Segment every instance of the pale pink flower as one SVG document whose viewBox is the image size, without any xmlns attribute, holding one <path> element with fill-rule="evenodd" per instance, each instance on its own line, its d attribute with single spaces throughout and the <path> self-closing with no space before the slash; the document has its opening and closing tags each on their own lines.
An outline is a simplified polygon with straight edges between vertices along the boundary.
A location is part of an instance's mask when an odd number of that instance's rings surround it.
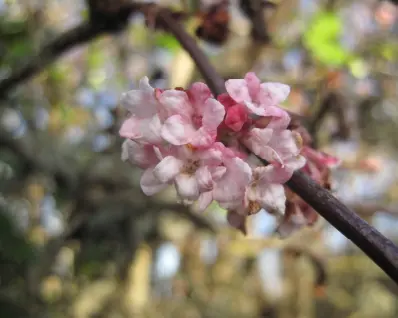
<svg viewBox="0 0 398 318">
<path fill-rule="evenodd" d="M 289 86 L 284 84 L 271 82 L 265 83 L 261 83 L 254 72 L 246 73 L 245 79 L 231 79 L 226 81 L 225 85 L 228 93 L 238 104 L 242 104 L 246 106 L 250 113 L 260 116 L 282 117 L 284 110 L 277 106 L 286 99 L 290 92 Z"/>
<path fill-rule="evenodd" d="M 121 159 L 124 161 L 129 161 L 130 163 L 139 167 L 142 169 L 146 169 L 157 164 L 159 160 L 156 154 L 155 146 L 147 144 L 140 144 L 130 139 L 126 139 L 122 145 L 122 152 Z"/>
<path fill-rule="evenodd" d="M 288 130 L 277 130 L 269 128 L 253 128 L 244 138 L 245 145 L 255 154 L 259 157 L 273 164 L 280 169 L 278 173 L 280 177 L 279 182 L 282 183 L 287 181 L 292 175 L 294 171 L 302 168 L 305 164 L 305 158 L 300 155 L 302 145 L 300 135 L 296 132 Z"/>
<path fill-rule="evenodd" d="M 171 185 L 175 186 L 178 195 L 182 202 L 189 203 L 198 200 L 199 210 L 205 210 L 215 199 L 221 207 L 228 210 L 228 223 L 244 232 L 246 217 L 263 209 L 283 220 L 277 230 L 282 234 L 287 234 L 305 225 L 313 224 L 317 217 L 316 212 L 297 196 L 293 196 L 283 185 L 291 177 L 295 170 L 301 169 L 322 184 L 327 182 L 328 168 L 336 159 L 304 146 L 300 133 L 287 129 L 290 123 L 290 115 L 278 105 L 286 99 L 289 92 L 289 86 L 277 83 L 261 83 L 254 73 L 247 73 L 244 79 L 226 81 L 227 93 L 214 98 L 208 86 L 203 83 L 195 83 L 187 90 L 180 88 L 165 90 L 155 89 L 150 86 L 146 76 L 140 81 L 139 88 L 123 95 L 122 103 L 130 113 L 120 129 L 120 135 L 126 139 L 122 146 L 122 160 L 127 161 L 145 170 L 140 181 L 142 191 L 147 195 L 152 195 Z M 256 155 L 269 163 L 264 166 L 257 166 L 258 162 L 251 162 L 250 158 L 256 158 L 247 154 L 247 148 Z"/>
<path fill-rule="evenodd" d="M 160 144 L 162 140 L 160 135 L 161 131 L 161 123 L 158 115 L 159 105 L 154 93 L 154 88 L 150 86 L 148 78 L 144 76 L 139 83 L 139 89 L 130 91 L 122 95 L 121 104 L 129 111 L 129 116 L 123 123 L 119 131 L 120 137 L 128 138 L 143 143 L 156 144 Z"/>
<path fill-rule="evenodd" d="M 268 165 L 269 166 L 257 167 L 253 170 L 252 179 L 250 183 L 246 188 L 244 201 L 245 211 L 250 215 L 258 212 L 262 209 L 264 209 L 268 212 L 275 215 L 283 215 L 285 211 L 285 203 L 286 199 L 284 187 L 279 182 L 280 177 L 274 166 Z"/>
<path fill-rule="evenodd" d="M 198 199 L 201 193 L 211 191 L 215 181 L 222 177 L 227 168 L 221 166 L 222 160 L 222 153 L 216 149 L 212 148 L 204 150 L 193 150 L 188 147 L 178 147 L 174 153 L 164 157 L 150 172 L 153 176 L 146 175 L 144 186 L 148 187 L 148 182 L 154 186 L 162 184 L 175 184 L 178 195 L 183 199 L 194 201 Z"/>
<path fill-rule="evenodd" d="M 190 144 L 195 147 L 200 148 L 210 147 L 216 139 L 217 135 L 217 128 L 223 120 L 225 115 L 225 110 L 222 104 L 215 99 L 211 97 L 210 92 L 205 84 L 199 83 L 195 83 L 188 92 L 180 90 L 167 90 L 159 94 L 158 99 L 160 103 L 164 108 L 161 117 L 163 124 L 161 134 L 163 139 L 174 145 L 183 145 Z"/>
<path fill-rule="evenodd" d="M 249 184 L 252 178 L 252 170 L 248 163 L 241 159 L 236 157 L 232 158 L 224 161 L 224 166 L 226 167 L 226 171 L 222 178 L 218 180 L 214 187 L 213 192 L 213 198 L 218 201 L 220 205 L 224 208 L 231 209 L 236 209 L 242 206 L 244 198 L 246 188 Z"/>
</svg>

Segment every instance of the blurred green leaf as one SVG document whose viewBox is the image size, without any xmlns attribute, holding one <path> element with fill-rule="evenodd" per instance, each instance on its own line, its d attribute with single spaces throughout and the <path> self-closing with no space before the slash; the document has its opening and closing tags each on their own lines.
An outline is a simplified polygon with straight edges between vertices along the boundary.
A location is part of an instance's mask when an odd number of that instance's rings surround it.
<svg viewBox="0 0 398 318">
<path fill-rule="evenodd" d="M 21 20 L 4 20 L 0 19 L 0 39 L 4 40 L 22 36 L 24 36 L 28 35 L 28 25 L 26 20 L 25 19 Z"/>
<path fill-rule="evenodd" d="M 339 66 L 344 64 L 351 58 L 351 54 L 341 45 L 339 37 L 340 37 L 342 30 L 342 22 L 340 17 L 336 14 L 332 12 L 322 12 L 315 16 L 315 17 L 304 34 L 304 43 L 316 60 L 326 65 Z"/>
<path fill-rule="evenodd" d="M 104 55 L 101 48 L 94 45 L 93 46 L 90 50 L 88 56 L 88 67 L 91 69 L 96 69 L 102 67 L 104 67 L 103 66 L 105 59 Z"/>
<path fill-rule="evenodd" d="M 34 256 L 34 252 L 32 247 L 25 239 L 15 226 L 10 218 L 4 208 L 0 208 L 0 251 L 1 259 L 18 264 L 29 260 Z"/>
<path fill-rule="evenodd" d="M 178 50 L 181 46 L 177 39 L 173 36 L 169 34 L 161 33 L 155 35 L 155 44 L 160 47 L 170 50 L 172 52 L 174 52 Z"/>
<path fill-rule="evenodd" d="M 396 43 L 391 42 L 387 42 L 380 45 L 379 49 L 381 56 L 385 59 L 389 61 L 393 61 L 396 57 L 398 53 L 398 44 Z"/>
</svg>

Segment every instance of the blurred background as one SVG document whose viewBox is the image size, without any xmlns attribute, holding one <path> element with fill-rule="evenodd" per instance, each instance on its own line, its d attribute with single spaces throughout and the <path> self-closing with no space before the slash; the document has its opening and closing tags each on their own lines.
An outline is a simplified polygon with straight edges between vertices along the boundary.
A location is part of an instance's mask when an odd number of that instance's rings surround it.
<svg viewBox="0 0 398 318">
<path fill-rule="evenodd" d="M 0 317 L 273 317 L 277 318 L 354 317 L 398 317 L 398 287 L 357 248 L 323 220 L 311 228 L 304 229 L 282 241 L 274 234 L 275 220 L 264 211 L 252 217 L 248 237 L 226 226 L 225 211 L 213 205 L 203 214 L 177 204 L 172 189 L 150 198 L 144 196 L 139 189 L 140 170 L 120 160 L 122 141 L 117 132 L 124 115 L 119 105 L 120 94 L 135 87 L 140 78 L 147 75 L 155 88 L 186 86 L 201 78 L 193 63 L 173 36 L 157 28 L 151 22 L 156 9 L 147 14 L 133 14 L 114 32 L 90 37 L 66 48 L 60 46 L 41 50 L 46 44 L 93 17 L 95 2 L 105 12 L 131 1 L 25 0 L 0 0 Z M 197 37 L 200 45 L 224 78 L 240 78 L 251 69 L 264 81 L 278 81 L 290 84 L 292 91 L 285 107 L 304 116 L 304 123 L 313 135 L 317 147 L 342 159 L 342 165 L 333 171 L 333 187 L 337 196 L 385 235 L 398 243 L 398 208 L 397 160 L 398 140 L 398 7 L 391 2 L 367 0 L 349 1 L 284 0 L 264 1 L 230 1 L 229 7 L 218 1 L 164 1 L 156 3 L 183 12 L 185 29 Z M 3 82 L 13 77 L 20 68 L 29 63 L 37 68 L 30 77 L 6 87 Z"/>
</svg>

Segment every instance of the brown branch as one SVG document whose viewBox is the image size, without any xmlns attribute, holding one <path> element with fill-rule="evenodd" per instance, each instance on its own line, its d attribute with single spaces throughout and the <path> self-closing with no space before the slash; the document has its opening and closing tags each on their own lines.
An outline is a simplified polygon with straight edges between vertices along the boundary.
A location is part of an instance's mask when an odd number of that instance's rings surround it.
<svg viewBox="0 0 398 318">
<path fill-rule="evenodd" d="M 320 186 L 300 171 L 296 171 L 291 179 L 286 183 L 290 188 L 301 197 L 338 230 L 355 244 L 365 253 L 385 272 L 398 284 L 398 247 L 390 240 L 385 237 L 379 232 L 363 220 L 337 199 L 328 191 Z M 156 18 L 162 23 L 164 23 L 194 60 L 213 93 L 217 95 L 225 92 L 224 84 L 222 79 L 213 68 L 205 54 L 201 51 L 197 44 L 178 22 L 174 21 L 169 12 L 165 10 L 161 10 Z"/>
<path fill-rule="evenodd" d="M 265 7 L 264 1 L 260 0 L 241 0 L 240 5 L 241 9 L 245 12 L 251 21 L 252 25 L 252 30 L 251 32 L 254 40 L 264 44 L 268 44 L 271 40 L 267 27 L 264 15 L 264 11 Z"/>
</svg>

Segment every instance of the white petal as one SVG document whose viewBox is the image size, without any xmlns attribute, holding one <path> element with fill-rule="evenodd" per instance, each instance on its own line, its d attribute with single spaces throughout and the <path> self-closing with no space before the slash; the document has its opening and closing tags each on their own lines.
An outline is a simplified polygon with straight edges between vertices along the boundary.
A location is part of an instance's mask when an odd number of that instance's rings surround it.
<svg viewBox="0 0 398 318">
<path fill-rule="evenodd" d="M 270 185 L 260 187 L 260 186 L 256 187 L 257 195 L 257 200 L 261 206 L 263 208 L 272 214 L 283 215 L 285 211 L 286 198 L 285 191 L 282 185 L 278 184 L 268 184 Z"/>
<path fill-rule="evenodd" d="M 212 134 L 211 134 L 206 130 L 202 127 L 195 132 L 193 132 L 190 143 L 195 147 L 203 149 L 212 145 L 216 137 L 216 133 Z"/>
<path fill-rule="evenodd" d="M 167 156 L 158 164 L 156 166 L 153 171 L 154 176 L 160 181 L 164 183 L 166 183 L 170 181 L 176 177 L 180 172 L 182 168 L 184 163 L 180 160 L 172 156 Z"/>
<path fill-rule="evenodd" d="M 204 110 L 202 122 L 203 127 L 207 130 L 208 130 L 212 131 L 217 129 L 217 128 L 223 120 L 225 115 L 225 109 L 223 105 L 215 99 L 213 98 L 209 98 L 206 102 L 204 106 Z"/>
<path fill-rule="evenodd" d="M 266 83 L 262 83 L 261 85 L 261 89 L 265 90 L 268 94 L 269 93 L 275 105 L 281 103 L 286 100 L 290 92 L 290 88 L 288 85 L 280 83 L 272 82 L 268 82 Z"/>
<path fill-rule="evenodd" d="M 148 169 L 146 170 L 145 170 L 141 178 L 140 182 L 141 188 L 144 193 L 145 194 L 149 196 L 153 195 L 159 192 L 164 189 L 168 185 L 159 181 L 153 174 L 153 169 Z"/>
<path fill-rule="evenodd" d="M 215 167 L 209 167 L 209 170 L 212 176 L 213 180 L 218 180 L 223 177 L 227 170 L 228 169 L 224 166 L 219 166 Z"/>
<path fill-rule="evenodd" d="M 164 123 L 162 128 L 161 135 L 165 140 L 174 145 L 181 145 L 188 144 L 192 140 L 192 136 L 195 131 L 194 130 L 190 122 L 188 122 L 179 115 L 175 115 L 168 118 Z"/>
<path fill-rule="evenodd" d="M 134 115 L 142 118 L 150 117 L 156 114 L 157 108 L 158 103 L 154 95 L 154 89 L 149 85 L 149 81 L 147 77 L 143 77 L 140 81 L 138 90 L 132 90 L 122 94 L 121 100 L 121 104 L 127 109 Z"/>
<path fill-rule="evenodd" d="M 244 101 L 244 105 L 246 106 L 250 113 L 252 113 L 259 116 L 265 116 L 266 114 L 265 108 L 261 107 L 258 105 L 252 102 Z"/>
<path fill-rule="evenodd" d="M 166 114 L 166 118 L 175 115 L 180 115 L 186 119 L 191 117 L 194 111 L 193 107 L 191 104 L 187 95 L 184 91 L 177 90 L 171 89 L 173 90 L 167 90 L 161 93 L 159 97 L 159 101 L 163 107 Z"/>
<path fill-rule="evenodd" d="M 143 145 L 133 141 L 127 138 L 122 145 L 122 160 L 125 161 L 129 160 L 129 162 L 140 167 L 141 168 L 145 169 L 158 163 L 159 161 L 155 154 L 154 147 L 149 145 Z"/>
<path fill-rule="evenodd" d="M 200 192 L 206 192 L 212 190 L 213 186 L 213 181 L 212 176 L 207 166 L 201 166 L 203 167 L 199 167 L 195 174 L 198 184 Z"/>
<path fill-rule="evenodd" d="M 225 82 L 225 86 L 228 93 L 231 97 L 233 99 L 238 103 L 241 103 L 245 101 L 251 101 L 251 99 L 246 81 L 243 79 L 230 79 Z"/>
<path fill-rule="evenodd" d="M 149 78 L 146 76 L 145 76 L 139 80 L 139 86 L 140 90 L 151 93 L 154 93 L 154 89 L 149 83 Z"/>
<path fill-rule="evenodd" d="M 177 192 L 182 199 L 195 200 L 197 200 L 199 196 L 199 190 L 197 181 L 195 177 L 191 175 L 187 174 L 179 174 L 175 179 Z"/>
<path fill-rule="evenodd" d="M 198 201 L 198 208 L 200 212 L 202 212 L 206 210 L 213 200 L 213 197 L 211 191 L 207 191 L 209 192 L 204 192 L 200 194 Z"/>
</svg>

